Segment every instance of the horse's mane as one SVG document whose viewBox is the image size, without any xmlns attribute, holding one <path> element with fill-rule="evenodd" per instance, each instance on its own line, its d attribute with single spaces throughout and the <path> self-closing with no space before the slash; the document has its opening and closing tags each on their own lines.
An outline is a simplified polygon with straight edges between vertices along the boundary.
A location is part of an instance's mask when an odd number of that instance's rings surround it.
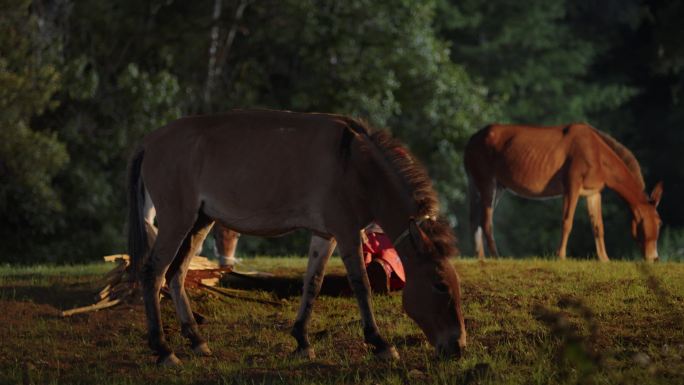
<svg viewBox="0 0 684 385">
<path fill-rule="evenodd" d="M 614 138 L 608 134 L 595 128 L 594 129 L 608 146 L 621 158 L 627 167 L 639 183 L 641 189 L 645 190 L 645 184 L 639 163 L 632 152 Z"/>
<path fill-rule="evenodd" d="M 417 219 L 427 216 L 434 218 L 439 214 L 439 201 L 431 180 L 425 168 L 399 140 L 395 138 L 387 131 L 372 129 L 364 120 L 350 119 L 348 123 L 351 129 L 358 133 L 365 134 L 386 159 L 392 168 L 409 189 L 418 208 Z M 455 255 L 458 251 L 455 246 L 456 240 L 452 230 L 447 222 L 441 219 L 426 220 L 419 226 L 434 244 L 441 257 Z"/>
</svg>

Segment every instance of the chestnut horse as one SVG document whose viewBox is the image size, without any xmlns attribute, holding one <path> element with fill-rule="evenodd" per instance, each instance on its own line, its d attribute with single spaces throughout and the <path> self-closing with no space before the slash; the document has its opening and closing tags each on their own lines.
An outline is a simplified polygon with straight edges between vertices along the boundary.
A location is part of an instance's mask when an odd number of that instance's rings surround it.
<svg viewBox="0 0 684 385">
<path fill-rule="evenodd" d="M 601 210 L 601 192 L 604 187 L 612 189 L 627 202 L 633 214 L 632 233 L 639 245 L 646 261 L 658 260 L 657 243 L 661 222 L 656 209 L 662 194 L 662 183 L 656 184 L 649 198 L 644 192 L 645 185 L 638 162 L 630 151 L 607 134 L 585 124 L 572 124 L 564 126 L 542 127 L 493 124 L 477 132 L 470 138 L 465 151 L 465 165 L 469 182 L 470 218 L 478 257 L 484 258 L 483 230 L 490 254 L 498 255 L 493 233 L 493 212 L 504 190 L 508 190 L 523 197 L 534 199 L 563 196 L 562 237 L 557 252 L 560 259 L 565 259 L 567 243 L 579 197 L 585 195 L 593 230 L 598 258 L 602 261 L 609 261 L 604 242 L 604 232 Z"/>
<path fill-rule="evenodd" d="M 326 263 L 337 244 L 360 310 L 365 342 L 371 344 L 379 358 L 398 359 L 397 350 L 382 337 L 374 319 L 364 265 L 360 230 L 374 219 L 394 241 L 406 271 L 406 285 L 403 291 L 403 305 L 406 312 L 420 327 L 439 354 L 459 356 L 467 341 L 460 301 L 459 279 L 447 257 L 455 253 L 453 232 L 445 222 L 435 220 L 438 210 L 436 194 L 425 171 L 403 146 L 383 131 L 372 132 L 362 123 L 347 117 L 325 114 L 310 114 L 262 110 L 239 110 L 220 115 L 187 117 L 173 122 L 147 135 L 132 157 L 129 174 L 129 250 L 141 280 L 147 318 L 149 344 L 159 357 L 158 363 L 172 365 L 180 363 L 165 338 L 160 317 L 159 292 L 163 276 L 167 277 L 183 335 L 189 338 L 194 352 L 201 355 L 212 354 L 195 323 L 183 285 L 190 258 L 201 244 L 214 220 L 243 234 L 275 236 L 300 228 L 310 229 L 312 237 L 301 305 L 291 333 L 299 343 L 295 354 L 313 357 L 307 331 L 313 303 L 320 290 Z M 146 199 L 151 199 L 157 211 L 158 236 L 149 254 L 142 209 Z"/>
</svg>

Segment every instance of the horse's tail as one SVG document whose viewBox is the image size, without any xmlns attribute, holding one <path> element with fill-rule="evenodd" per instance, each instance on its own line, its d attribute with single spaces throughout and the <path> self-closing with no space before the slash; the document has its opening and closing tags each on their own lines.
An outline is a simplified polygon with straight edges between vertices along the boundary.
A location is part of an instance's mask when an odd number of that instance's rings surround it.
<svg viewBox="0 0 684 385">
<path fill-rule="evenodd" d="M 144 155 L 144 150 L 138 147 L 131 159 L 128 172 L 129 213 L 128 214 L 128 253 L 131 258 L 131 272 L 132 278 L 139 280 L 139 276 L 141 271 L 143 261 L 149 250 L 148 235 L 145 227 L 144 216 L 145 187 L 141 175 L 141 167 Z"/>
</svg>

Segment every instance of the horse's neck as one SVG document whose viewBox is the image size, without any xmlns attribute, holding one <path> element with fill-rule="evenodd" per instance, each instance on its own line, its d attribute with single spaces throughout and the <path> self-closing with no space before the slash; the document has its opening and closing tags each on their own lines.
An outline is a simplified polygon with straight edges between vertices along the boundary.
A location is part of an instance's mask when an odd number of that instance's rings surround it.
<svg viewBox="0 0 684 385">
<path fill-rule="evenodd" d="M 403 233 L 408 227 L 410 217 L 417 215 L 417 205 L 407 184 L 389 162 L 379 152 L 373 158 L 376 164 L 370 169 L 373 174 L 369 176 L 373 182 L 371 185 L 374 191 L 370 192 L 371 196 L 376 197 L 372 202 L 371 211 L 376 222 L 378 222 L 388 236 L 393 241 Z"/>
<path fill-rule="evenodd" d="M 605 182 L 607 187 L 615 191 L 633 209 L 639 205 L 647 202 L 646 196 L 642 190 L 640 185 L 636 178 L 622 160 L 614 153 L 606 154 L 603 160 L 604 164 L 603 168 L 605 177 Z"/>
<path fill-rule="evenodd" d="M 416 203 L 407 199 L 408 194 L 402 191 L 397 191 L 389 187 L 392 185 L 385 185 L 385 188 L 380 187 L 380 191 L 377 191 L 379 198 L 377 202 L 377 207 L 373 208 L 376 221 L 382 226 L 384 231 L 388 234 L 393 241 L 403 233 L 407 228 L 411 217 L 417 215 Z"/>
</svg>

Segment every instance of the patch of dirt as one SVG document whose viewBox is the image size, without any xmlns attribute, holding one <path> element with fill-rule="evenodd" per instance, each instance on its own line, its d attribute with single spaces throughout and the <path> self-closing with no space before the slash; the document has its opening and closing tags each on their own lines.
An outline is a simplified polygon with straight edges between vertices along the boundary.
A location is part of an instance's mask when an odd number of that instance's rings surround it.
<svg viewBox="0 0 684 385">
<path fill-rule="evenodd" d="M 112 370 L 130 372 L 131 369 L 139 368 L 151 356 L 145 352 L 145 338 L 142 307 L 121 306 L 103 311 L 63 318 L 60 314 L 62 307 L 56 307 L 48 303 L 37 303 L 42 298 L 36 298 L 36 302 L 0 301 L 0 322 L 3 326 L 0 331 L 0 372 L 17 365 L 31 367 L 31 373 L 42 373 L 51 377 L 58 374 L 74 373 L 78 372 L 77 368 L 86 368 L 90 370 L 105 365 Z M 78 307 L 80 299 L 71 299 L 66 297 L 61 300 L 56 296 L 72 292 L 69 290 L 56 290 L 50 294 L 46 294 L 47 302 L 74 304 Z M 122 340 L 131 342 L 131 346 L 122 345 Z M 25 293 L 44 293 L 41 289 Z M 92 293 L 88 293 L 83 297 L 92 299 Z M 44 381 L 32 379 L 36 384 Z"/>
</svg>

